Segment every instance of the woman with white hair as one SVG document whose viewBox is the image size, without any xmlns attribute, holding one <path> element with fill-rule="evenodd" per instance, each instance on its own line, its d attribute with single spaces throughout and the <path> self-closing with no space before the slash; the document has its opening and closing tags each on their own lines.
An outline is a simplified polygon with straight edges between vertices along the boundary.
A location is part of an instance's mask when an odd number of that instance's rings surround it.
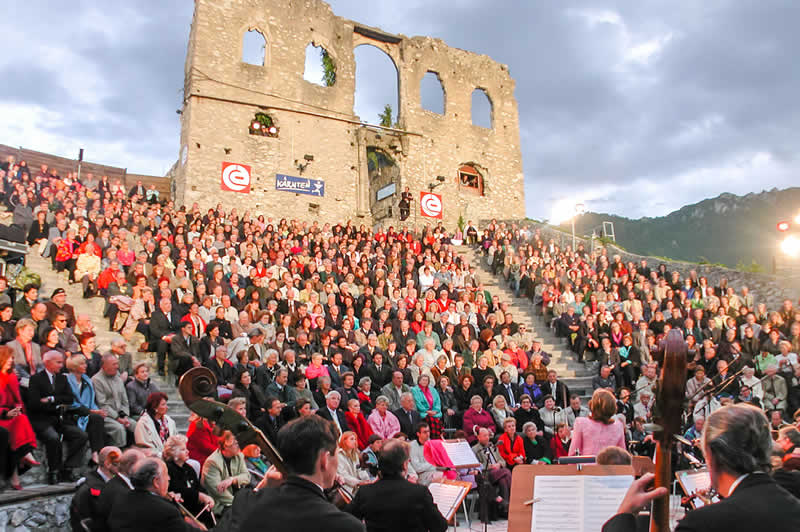
<svg viewBox="0 0 800 532">
<path fill-rule="evenodd" d="M 703 453 L 706 458 L 712 487 L 722 498 L 720 502 L 704 506 L 686 514 L 678 524 L 674 532 L 705 531 L 775 530 L 800 530 L 800 501 L 778 486 L 768 473 L 773 444 L 768 420 L 762 411 L 750 405 L 739 404 L 722 407 L 707 418 L 701 442 Z M 654 474 L 647 474 L 632 484 L 618 510 L 618 514 L 604 524 L 602 532 L 634 532 L 637 528 L 635 513 L 654 499 L 668 496 L 668 488 L 662 487 L 647 491 L 654 478 Z"/>
<path fill-rule="evenodd" d="M 210 508 L 214 506 L 214 500 L 201 490 L 201 485 L 195 468 L 190 464 L 189 453 L 187 449 L 187 436 L 177 434 L 169 437 L 164 444 L 162 457 L 167 466 L 170 478 L 168 491 L 180 495 L 182 499 L 182 504 L 194 515 L 198 514 L 206 505 Z"/>
</svg>

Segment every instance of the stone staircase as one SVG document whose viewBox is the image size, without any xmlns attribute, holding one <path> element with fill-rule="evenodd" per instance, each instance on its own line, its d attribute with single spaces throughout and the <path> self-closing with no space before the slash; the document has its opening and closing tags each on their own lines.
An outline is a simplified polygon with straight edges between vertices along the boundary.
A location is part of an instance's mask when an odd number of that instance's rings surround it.
<svg viewBox="0 0 800 532">
<path fill-rule="evenodd" d="M 66 272 L 58 274 L 51 268 L 49 259 L 42 258 L 33 247 L 26 258 L 26 266 L 41 276 L 40 298 L 47 298 L 58 287 L 64 288 L 67 294 L 67 301 L 73 305 L 76 315 L 87 315 L 95 326 L 97 348 L 102 354 L 109 350 L 112 341 L 121 338 L 119 334 L 108 330 L 108 319 L 103 317 L 104 301 L 101 297 L 83 299 L 81 284 L 69 284 Z M 128 352 L 132 354 L 133 364 L 143 361 L 149 362 L 151 379 L 169 398 L 169 414 L 175 421 L 179 432 L 185 434 L 188 427 L 190 412 L 181 399 L 172 376 L 165 378 L 158 375 L 155 366 L 155 355 L 151 353 L 139 353 L 138 348 L 144 339 L 141 334 L 135 333 L 128 343 Z M 27 489 L 32 489 L 46 483 L 45 470 L 44 466 L 34 468 L 21 477 L 23 486 Z M 36 458 L 42 461 L 45 457 L 41 447 L 35 451 Z"/>
<path fill-rule="evenodd" d="M 591 382 L 593 374 L 577 361 L 575 355 L 566 344 L 566 339 L 557 337 L 541 314 L 538 314 L 532 302 L 525 298 L 515 297 L 513 292 L 506 284 L 502 278 L 492 275 L 485 260 L 475 247 L 463 246 L 455 246 L 456 250 L 467 263 L 474 265 L 480 273 L 480 278 L 485 288 L 493 295 L 498 295 L 501 301 L 509 302 L 509 309 L 513 314 L 515 322 L 525 324 L 534 337 L 542 342 L 542 349 L 551 355 L 551 361 L 548 367 L 556 370 L 560 379 L 568 386 L 571 392 L 576 393 L 586 398 L 591 396 L 592 390 Z"/>
</svg>

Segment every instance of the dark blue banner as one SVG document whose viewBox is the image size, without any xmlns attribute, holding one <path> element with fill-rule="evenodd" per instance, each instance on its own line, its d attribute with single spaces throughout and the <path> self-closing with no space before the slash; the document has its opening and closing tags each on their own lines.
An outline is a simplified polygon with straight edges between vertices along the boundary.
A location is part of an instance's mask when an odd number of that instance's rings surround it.
<svg viewBox="0 0 800 532">
<path fill-rule="evenodd" d="M 284 191 L 323 197 L 324 195 L 324 181 L 315 179 L 291 176 L 280 174 L 276 174 L 276 191 Z"/>
</svg>

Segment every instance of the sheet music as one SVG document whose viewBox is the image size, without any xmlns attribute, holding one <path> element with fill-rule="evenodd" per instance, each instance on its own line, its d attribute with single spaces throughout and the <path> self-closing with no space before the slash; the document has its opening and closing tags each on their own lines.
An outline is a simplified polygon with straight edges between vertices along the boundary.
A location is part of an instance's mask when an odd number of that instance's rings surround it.
<svg viewBox="0 0 800 532">
<path fill-rule="evenodd" d="M 633 476 L 621 475 L 597 476 L 572 475 L 568 476 L 555 476 L 541 475 L 536 477 L 534 487 L 531 528 L 533 532 L 563 532 L 567 530 L 578 532 L 597 532 L 608 519 L 617 513 L 618 508 L 633 479 Z"/>
<path fill-rule="evenodd" d="M 689 495 L 703 490 L 709 490 L 711 484 L 710 473 L 706 470 L 699 470 L 694 472 L 684 471 L 680 473 L 680 482 Z M 692 501 L 696 509 L 705 505 L 705 502 L 699 497 L 695 497 Z M 718 502 L 720 498 L 716 497 L 712 501 Z"/>
<path fill-rule="evenodd" d="M 458 509 L 458 504 L 464 494 L 465 488 L 457 485 L 444 484 L 439 482 L 434 482 L 427 486 L 433 497 L 434 502 L 443 516 L 449 521 Z"/>
<path fill-rule="evenodd" d="M 442 444 L 448 456 L 453 463 L 455 467 L 459 467 L 469 465 L 475 465 L 480 463 L 471 448 L 468 442 L 464 441 L 448 442 L 443 440 Z"/>
</svg>

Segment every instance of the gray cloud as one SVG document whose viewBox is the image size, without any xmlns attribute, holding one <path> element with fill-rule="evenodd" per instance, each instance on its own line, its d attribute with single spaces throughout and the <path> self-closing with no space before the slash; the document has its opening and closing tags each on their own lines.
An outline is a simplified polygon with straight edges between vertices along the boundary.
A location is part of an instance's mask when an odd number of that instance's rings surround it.
<svg viewBox="0 0 800 532">
<path fill-rule="evenodd" d="M 566 3 L 517 1 L 488 3 L 475 0 L 458 0 L 444 3 L 407 0 L 404 4 L 338 0 L 332 2 L 333 12 L 392 32 L 440 37 L 450 45 L 486 54 L 509 65 L 517 85 L 529 215 L 551 219 L 551 204 L 584 200 L 589 209 L 631 216 L 658 215 L 724 191 L 742 193 L 797 183 L 800 110 L 796 104 L 800 78 L 794 54 L 799 45 L 795 22 L 800 19 L 800 3 L 787 0 L 764 3 L 753 0 L 694 2 L 588 0 Z M 97 4 L 86 0 L 62 5 L 42 1 L 12 2 L 7 19 L 16 22 L 0 35 L 0 47 L 10 52 L 0 57 L 0 112 L 27 121 L 23 131 L 0 118 L 0 142 L 50 149 L 83 144 L 101 161 L 153 173 L 165 172 L 177 155 L 179 130 L 177 116 L 192 3 L 146 1 L 100 11 Z M 385 103 L 396 103 L 396 76 L 389 62 L 361 48 L 357 50 L 357 114 L 373 122 Z M 425 90 L 422 101 L 431 102 L 437 94 Z"/>
</svg>

